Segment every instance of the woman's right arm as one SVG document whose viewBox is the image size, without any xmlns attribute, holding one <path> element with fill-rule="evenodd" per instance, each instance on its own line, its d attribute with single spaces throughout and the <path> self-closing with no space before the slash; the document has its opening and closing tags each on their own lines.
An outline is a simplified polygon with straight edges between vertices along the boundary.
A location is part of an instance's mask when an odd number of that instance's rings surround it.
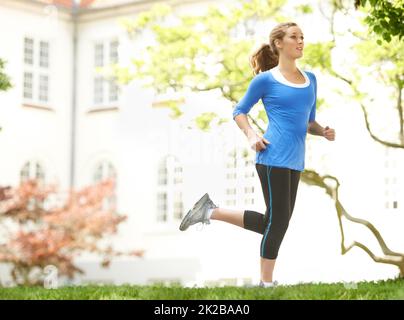
<svg viewBox="0 0 404 320">
<path fill-rule="evenodd" d="M 246 136 L 252 149 L 255 151 L 259 151 L 266 148 L 265 144 L 271 143 L 256 133 L 249 123 L 247 115 L 251 109 L 263 96 L 266 88 L 268 88 L 268 79 L 267 75 L 262 73 L 255 76 L 250 83 L 248 88 L 245 94 L 233 110 L 233 118 L 236 122 L 238 126 Z"/>
<path fill-rule="evenodd" d="M 255 151 L 261 151 L 261 150 L 266 148 L 266 144 L 267 144 L 271 143 L 266 139 L 257 134 L 253 128 L 250 125 L 246 114 L 237 114 L 234 119 L 236 122 L 238 126 L 246 136 L 248 140 L 250 147 Z"/>
</svg>

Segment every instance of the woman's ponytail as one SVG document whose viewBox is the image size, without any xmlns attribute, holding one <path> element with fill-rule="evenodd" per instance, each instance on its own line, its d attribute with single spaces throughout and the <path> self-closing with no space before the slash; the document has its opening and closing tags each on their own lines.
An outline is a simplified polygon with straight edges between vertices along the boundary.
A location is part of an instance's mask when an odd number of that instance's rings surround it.
<svg viewBox="0 0 404 320">
<path fill-rule="evenodd" d="M 253 69 L 253 71 L 255 75 L 261 72 L 269 70 L 276 66 L 278 63 L 278 55 L 272 51 L 271 46 L 268 44 L 262 44 L 260 48 L 252 55 L 250 59 L 250 63 Z"/>
</svg>

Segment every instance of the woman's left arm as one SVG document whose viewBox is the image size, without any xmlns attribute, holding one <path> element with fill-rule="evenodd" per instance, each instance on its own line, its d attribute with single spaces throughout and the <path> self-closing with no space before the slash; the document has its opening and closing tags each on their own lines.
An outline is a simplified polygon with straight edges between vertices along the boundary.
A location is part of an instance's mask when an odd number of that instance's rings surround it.
<svg viewBox="0 0 404 320">
<path fill-rule="evenodd" d="M 335 139 L 335 130 L 327 126 L 324 128 L 315 121 L 311 122 L 309 122 L 308 127 L 308 133 L 315 135 L 322 136 L 331 141 L 334 141 Z"/>
</svg>

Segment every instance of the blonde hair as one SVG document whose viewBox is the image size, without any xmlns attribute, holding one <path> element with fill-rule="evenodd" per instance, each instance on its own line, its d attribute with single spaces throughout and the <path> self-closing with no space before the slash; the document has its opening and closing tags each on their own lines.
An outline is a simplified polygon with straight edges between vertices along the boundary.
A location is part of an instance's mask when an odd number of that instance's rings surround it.
<svg viewBox="0 0 404 320">
<path fill-rule="evenodd" d="M 288 28 L 293 26 L 297 26 L 297 24 L 293 22 L 285 22 L 281 23 L 274 27 L 270 33 L 269 39 L 269 43 L 262 44 L 260 48 L 250 57 L 250 63 L 253 69 L 255 75 L 261 72 L 269 70 L 278 65 L 279 59 L 279 53 L 277 48 L 275 44 L 275 40 L 282 40 L 285 35 Z"/>
</svg>

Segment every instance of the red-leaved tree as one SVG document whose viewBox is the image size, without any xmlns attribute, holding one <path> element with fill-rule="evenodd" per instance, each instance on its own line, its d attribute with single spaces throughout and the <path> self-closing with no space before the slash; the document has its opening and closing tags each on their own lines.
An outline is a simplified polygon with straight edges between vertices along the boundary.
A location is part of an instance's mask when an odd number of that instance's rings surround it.
<svg viewBox="0 0 404 320">
<path fill-rule="evenodd" d="M 17 187 L 0 187 L 0 225 L 3 231 L 0 240 L 0 262 L 12 264 L 11 276 L 16 284 L 25 285 L 37 285 L 41 283 L 44 269 L 47 265 L 53 265 L 57 267 L 59 276 L 66 276 L 71 279 L 78 273 L 84 273 L 74 263 L 74 258 L 83 253 L 96 253 L 102 257 L 102 264 L 105 268 L 114 256 L 123 255 L 132 255 L 140 257 L 144 254 L 142 250 L 136 250 L 129 252 L 118 252 L 110 245 L 105 244 L 102 240 L 106 237 L 117 233 L 118 225 L 126 220 L 126 216 L 117 214 L 114 201 L 109 201 L 114 198 L 115 182 L 110 179 L 85 188 L 79 191 L 71 191 L 64 194 L 58 191 L 55 185 L 46 185 L 36 180 L 29 180 L 22 183 Z"/>
</svg>

